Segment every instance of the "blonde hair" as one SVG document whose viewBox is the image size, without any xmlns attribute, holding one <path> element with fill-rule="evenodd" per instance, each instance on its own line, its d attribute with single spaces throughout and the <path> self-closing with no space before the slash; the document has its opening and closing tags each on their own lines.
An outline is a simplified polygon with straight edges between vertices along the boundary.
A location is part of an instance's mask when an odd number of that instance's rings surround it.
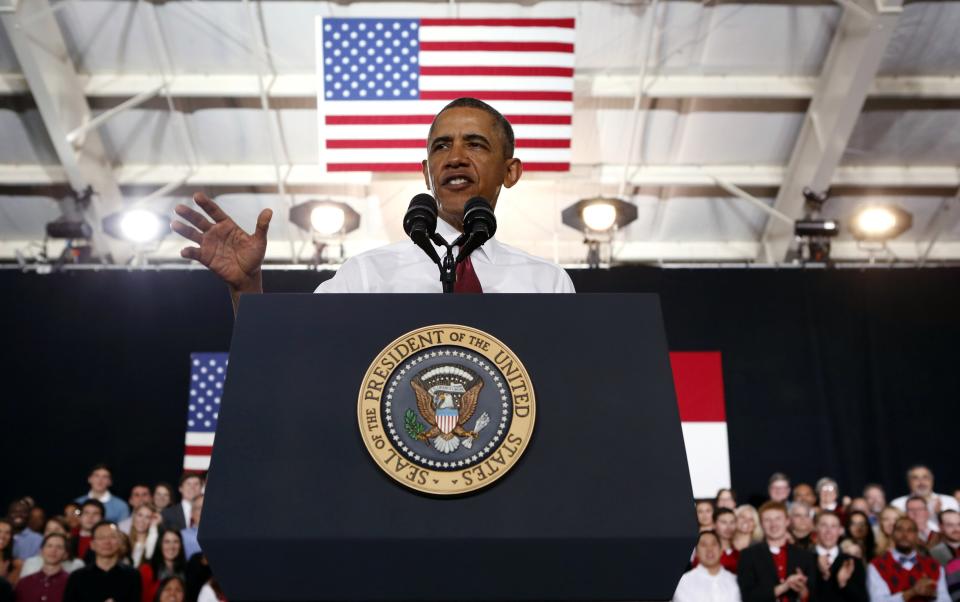
<svg viewBox="0 0 960 602">
<path fill-rule="evenodd" d="M 878 515 L 876 529 L 875 527 L 876 553 L 877 557 L 882 556 L 891 549 L 892 543 L 889 536 L 883 532 L 882 525 L 882 519 L 884 514 L 890 512 L 895 513 L 898 519 L 906 515 L 897 508 L 892 506 L 886 506 Z"/>
<path fill-rule="evenodd" d="M 761 541 L 763 538 L 763 533 L 760 522 L 760 517 L 758 511 L 751 505 L 745 504 L 736 508 L 735 513 L 738 519 L 739 519 L 742 513 L 748 513 L 754 522 L 754 528 L 751 534 L 751 542 L 754 543 Z"/>
</svg>

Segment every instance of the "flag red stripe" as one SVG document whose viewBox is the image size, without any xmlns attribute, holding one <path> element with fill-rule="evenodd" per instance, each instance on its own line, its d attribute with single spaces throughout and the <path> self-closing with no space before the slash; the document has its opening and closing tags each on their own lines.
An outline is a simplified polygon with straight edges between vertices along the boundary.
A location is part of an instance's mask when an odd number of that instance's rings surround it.
<svg viewBox="0 0 960 602">
<path fill-rule="evenodd" d="M 213 446 L 189 446 L 189 445 L 185 447 L 185 455 L 192 455 L 209 456 L 212 454 Z"/>
<path fill-rule="evenodd" d="M 331 139 L 326 141 L 326 147 L 331 149 L 396 148 L 425 148 L 426 144 L 425 139 L 396 139 L 392 140 L 370 139 Z M 570 139 L 516 139 L 516 147 L 521 148 L 570 148 Z"/>
<path fill-rule="evenodd" d="M 428 125 L 432 123 L 434 116 L 430 115 L 326 115 L 325 120 L 325 125 Z M 571 115 L 506 115 L 507 120 L 514 125 L 570 125 L 572 121 Z"/>
<path fill-rule="evenodd" d="M 720 352 L 670 352 L 670 358 L 681 421 L 686 422 L 726 422 L 723 386 L 721 356 Z"/>
<path fill-rule="evenodd" d="M 472 97 L 483 100 L 505 100 L 528 101 L 573 101 L 573 92 L 533 91 L 420 91 L 421 100 L 452 100 L 463 97 Z"/>
<path fill-rule="evenodd" d="M 421 171 L 421 164 L 417 163 L 327 163 L 327 170 L 332 172 L 361 171 L 402 172 Z M 524 163 L 524 169 L 530 171 L 568 171 L 570 167 L 570 163 L 531 162 L 533 163 Z"/>
<path fill-rule="evenodd" d="M 522 67 L 500 66 L 463 67 L 456 66 L 421 66 L 419 72 L 421 76 L 463 76 L 467 75 L 474 76 L 538 76 L 561 77 L 573 77 L 575 69 L 562 67 Z"/>
<path fill-rule="evenodd" d="M 420 43 L 420 51 L 481 51 L 494 52 L 498 51 L 509 52 L 551 52 L 574 53 L 574 45 L 569 43 L 555 42 L 506 42 L 498 41 L 494 42 L 472 41 L 465 42 L 457 41 L 428 41 Z"/>
<path fill-rule="evenodd" d="M 434 19 L 421 19 L 420 22 L 421 27 L 437 26 L 492 26 L 529 27 L 547 27 L 574 28 L 575 24 L 575 19 L 507 19 L 485 18 L 449 19 Z"/>
</svg>

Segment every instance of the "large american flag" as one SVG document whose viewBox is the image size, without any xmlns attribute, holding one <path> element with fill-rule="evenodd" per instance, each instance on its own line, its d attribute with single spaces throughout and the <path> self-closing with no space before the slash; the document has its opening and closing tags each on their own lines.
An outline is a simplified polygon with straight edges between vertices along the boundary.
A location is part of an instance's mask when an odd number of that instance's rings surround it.
<svg viewBox="0 0 960 602">
<path fill-rule="evenodd" d="M 228 354 L 224 352 L 190 353 L 191 366 L 190 385 L 188 402 L 187 425 L 183 466 L 184 471 L 208 471 L 211 457 L 228 362 Z"/>
<path fill-rule="evenodd" d="M 468 95 L 486 101 L 503 113 L 515 128 L 517 154 L 529 171 L 569 171 L 571 156 L 575 21 L 566 18 L 536 19 L 318 18 L 318 103 L 321 164 L 329 171 L 418 171 L 426 153 L 426 132 L 435 114 L 451 100 Z"/>
</svg>

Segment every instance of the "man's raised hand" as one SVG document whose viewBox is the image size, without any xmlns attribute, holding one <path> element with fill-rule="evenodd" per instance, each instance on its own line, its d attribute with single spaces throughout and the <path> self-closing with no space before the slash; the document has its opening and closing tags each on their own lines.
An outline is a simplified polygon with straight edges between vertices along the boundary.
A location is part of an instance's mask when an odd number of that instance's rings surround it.
<svg viewBox="0 0 960 602">
<path fill-rule="evenodd" d="M 254 233 L 249 235 L 233 221 L 217 204 L 202 193 L 195 193 L 194 202 L 205 212 L 206 216 L 182 204 L 175 206 L 175 213 L 191 225 L 178 221 L 171 222 L 171 228 L 180 235 L 200 246 L 185 246 L 181 251 L 181 257 L 195 260 L 207 267 L 227 283 L 235 293 L 262 291 L 261 268 L 266 251 L 268 226 L 272 216 L 271 209 L 265 209 L 259 214 Z"/>
</svg>

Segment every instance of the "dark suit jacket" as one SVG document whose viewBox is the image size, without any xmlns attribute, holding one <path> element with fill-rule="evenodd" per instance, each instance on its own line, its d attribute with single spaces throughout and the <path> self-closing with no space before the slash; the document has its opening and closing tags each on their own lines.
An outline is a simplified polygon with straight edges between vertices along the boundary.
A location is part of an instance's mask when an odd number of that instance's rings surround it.
<svg viewBox="0 0 960 602">
<path fill-rule="evenodd" d="M 775 602 L 774 589 L 779 583 L 776 568 L 768 545 L 764 540 L 743 550 L 738 565 L 737 577 L 743 602 Z M 807 584 L 810 595 L 809 602 L 817 601 L 818 572 L 814 555 L 792 545 L 787 545 L 787 575 L 793 574 L 798 567 L 808 578 Z M 790 591 L 786 594 L 790 600 L 800 600 L 795 592 Z"/>
<path fill-rule="evenodd" d="M 166 508 L 161 512 L 161 516 L 164 528 L 168 530 L 173 530 L 180 531 L 186 528 L 186 519 L 181 504 L 178 502 Z"/>
<path fill-rule="evenodd" d="M 818 571 L 818 598 L 820 602 L 869 602 L 866 585 L 866 571 L 861 560 L 840 552 L 831 567 L 829 580 L 824 580 Z M 854 572 L 844 589 L 840 589 L 837 579 L 837 574 L 844 561 L 852 558 L 854 562 Z"/>
</svg>

